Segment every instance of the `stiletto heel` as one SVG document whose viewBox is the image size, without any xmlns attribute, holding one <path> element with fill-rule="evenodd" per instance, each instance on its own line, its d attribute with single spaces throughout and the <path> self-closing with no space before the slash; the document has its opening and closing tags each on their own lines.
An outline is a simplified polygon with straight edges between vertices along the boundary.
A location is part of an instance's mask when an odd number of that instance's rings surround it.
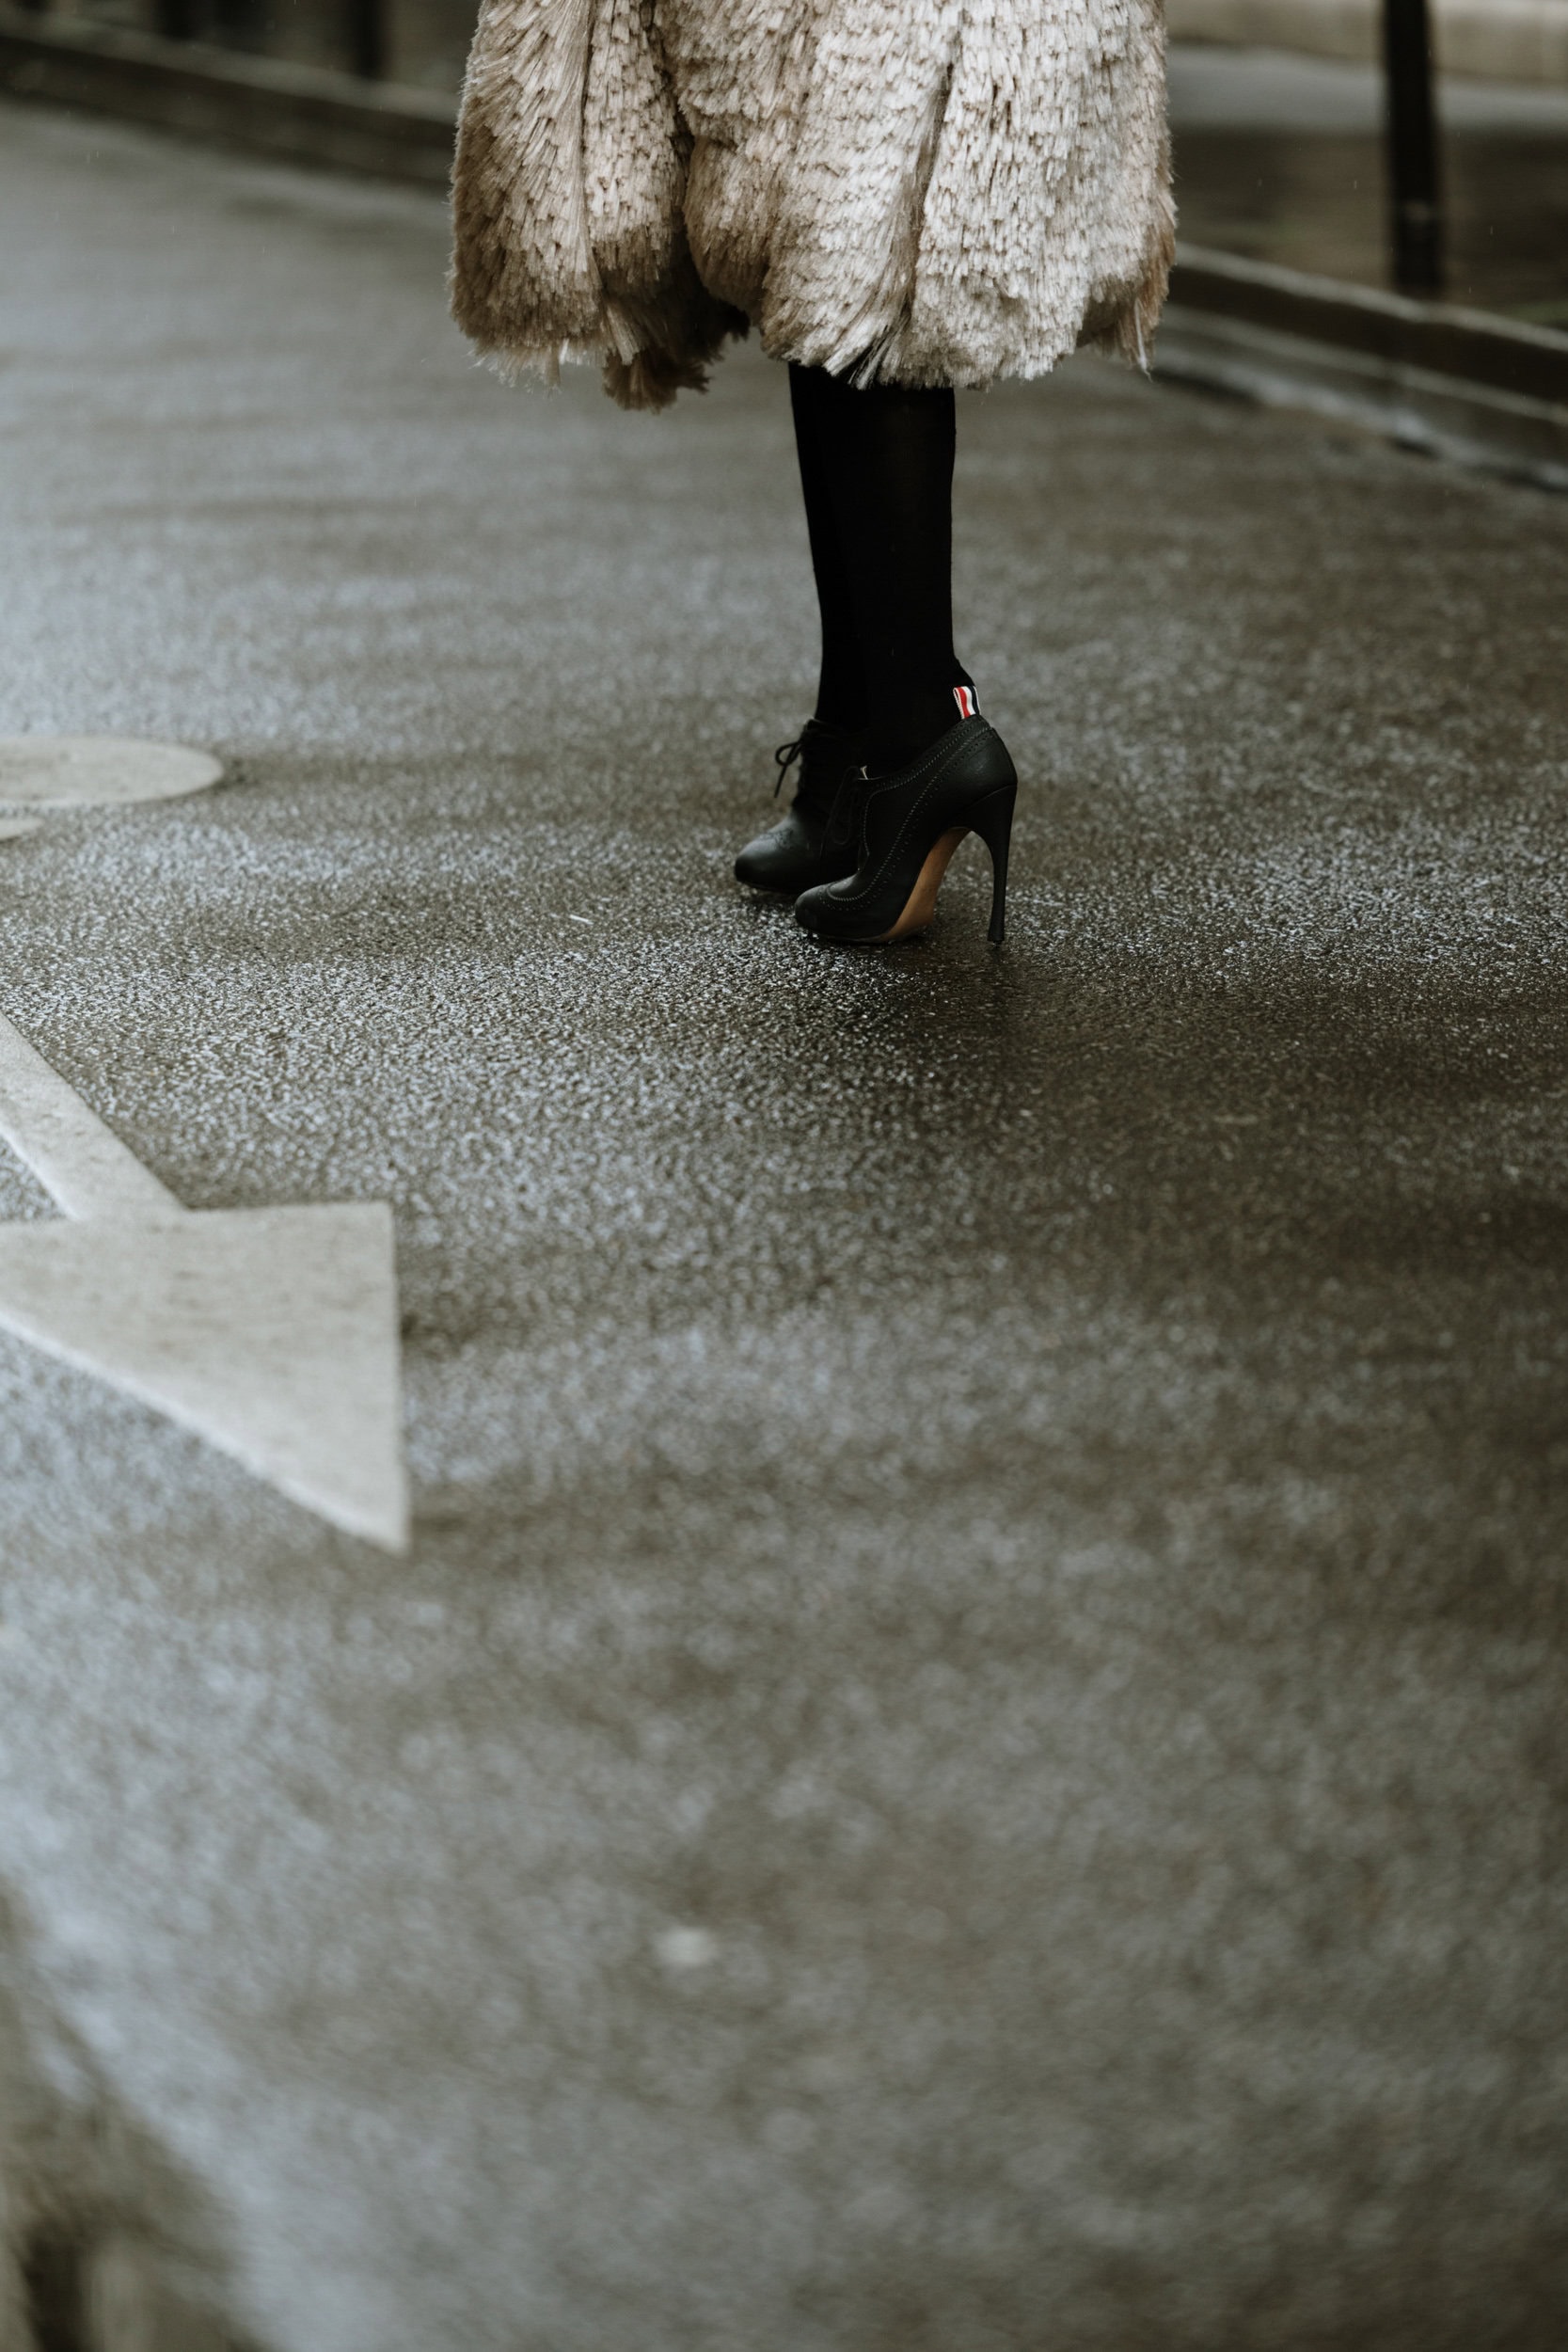
<svg viewBox="0 0 1568 2352">
<path fill-rule="evenodd" d="M 1017 787 L 1016 771 L 1003 742 L 983 717 L 964 719 L 905 769 L 876 777 L 862 770 L 844 780 L 829 827 L 829 840 L 856 844 L 856 867 L 847 878 L 807 890 L 796 902 L 797 920 L 818 936 L 860 944 L 885 944 L 912 935 L 930 922 L 942 878 L 955 850 L 971 830 L 985 839 L 992 860 L 993 891 L 990 938 L 1003 939 L 1008 848 Z"/>
<path fill-rule="evenodd" d="M 990 856 L 992 870 L 992 900 L 988 937 L 992 944 L 1003 944 L 1006 929 L 1006 903 L 1011 828 L 1016 803 L 1016 787 L 1000 789 L 975 807 L 970 818 L 971 829 L 985 843 Z"/>
</svg>

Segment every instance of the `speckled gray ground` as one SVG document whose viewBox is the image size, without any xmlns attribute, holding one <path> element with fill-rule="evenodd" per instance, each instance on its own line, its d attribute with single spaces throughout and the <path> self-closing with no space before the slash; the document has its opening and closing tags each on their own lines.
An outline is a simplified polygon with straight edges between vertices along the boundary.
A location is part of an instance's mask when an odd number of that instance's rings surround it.
<svg viewBox="0 0 1568 2352">
<path fill-rule="evenodd" d="M 7 504 L 0 728 L 127 729 L 214 745 L 233 781 L 202 803 L 65 819 L 0 850 L 4 1007 L 191 1206 L 389 1195 L 399 1216 L 418 1537 L 404 1565 L 339 1537 L 135 1407 L 0 1343 L 0 1865 L 14 1927 L 12 2197 L 44 2144 L 70 2223 L 71 2118 L 110 2117 L 121 2171 L 80 2199 L 209 2247 L 236 2324 L 279 2352 L 1547 2352 L 1568 2334 L 1564 1393 L 1568 504 L 1091 366 L 962 405 L 963 650 L 1028 779 L 1009 946 L 986 949 L 981 870 L 966 850 L 929 942 L 879 959 L 819 951 L 727 878 L 809 687 L 813 637 L 780 374 L 746 355 L 673 419 L 623 419 L 580 377 L 557 399 L 499 389 L 444 325 L 436 202 L 244 166 L 100 126 L 12 112 L 0 141 L 0 416 Z M 4 1214 L 45 1205 L 8 1170 Z"/>
</svg>

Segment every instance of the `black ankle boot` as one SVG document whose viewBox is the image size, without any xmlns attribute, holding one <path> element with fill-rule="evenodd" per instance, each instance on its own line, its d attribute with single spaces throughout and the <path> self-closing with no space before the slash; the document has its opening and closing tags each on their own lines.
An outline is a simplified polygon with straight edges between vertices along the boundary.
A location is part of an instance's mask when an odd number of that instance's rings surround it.
<svg viewBox="0 0 1568 2352">
<path fill-rule="evenodd" d="M 796 742 L 782 746 L 775 755 L 781 771 L 775 796 L 797 758 L 800 765 L 800 782 L 789 812 L 767 832 L 750 843 L 736 859 L 736 878 L 752 887 L 795 896 L 813 885 L 832 882 L 853 871 L 857 857 L 852 841 L 827 842 L 829 821 L 842 781 L 860 757 L 860 738 L 813 718 Z"/>
<path fill-rule="evenodd" d="M 930 923 L 942 876 L 955 850 L 969 832 L 979 834 L 990 851 L 994 884 L 989 938 L 998 944 L 1004 937 L 1008 848 L 1017 787 L 1016 771 L 1001 739 L 982 717 L 963 719 L 910 764 L 886 775 L 853 774 L 845 782 L 829 823 L 827 848 L 847 842 L 855 853 L 848 878 L 807 890 L 796 904 L 797 920 L 818 936 L 848 942 L 880 944 L 909 936 Z"/>
</svg>

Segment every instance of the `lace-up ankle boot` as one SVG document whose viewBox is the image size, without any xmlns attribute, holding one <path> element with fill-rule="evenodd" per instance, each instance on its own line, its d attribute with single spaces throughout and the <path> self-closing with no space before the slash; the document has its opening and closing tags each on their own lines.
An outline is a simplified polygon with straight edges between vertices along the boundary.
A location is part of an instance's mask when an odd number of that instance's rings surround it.
<svg viewBox="0 0 1568 2352">
<path fill-rule="evenodd" d="M 791 806 L 782 818 L 740 851 L 734 867 L 736 879 L 752 887 L 794 897 L 815 885 L 832 882 L 853 872 L 858 857 L 853 841 L 828 839 L 829 820 L 842 783 L 857 763 L 860 738 L 813 718 L 797 739 L 779 748 L 774 756 L 779 770 L 775 799 L 792 767 L 799 763 L 800 778 Z"/>
<path fill-rule="evenodd" d="M 942 877 L 954 851 L 969 832 L 977 834 L 990 852 L 993 885 L 989 939 L 999 945 L 1004 938 L 1009 841 L 1017 787 L 1016 771 L 1004 744 L 985 718 L 967 716 L 909 764 L 888 774 L 871 775 L 863 768 L 845 777 L 828 829 L 828 849 L 847 841 L 851 852 L 848 877 L 808 890 L 797 899 L 795 914 L 803 927 L 824 939 L 882 945 L 910 936 L 930 923 Z"/>
</svg>

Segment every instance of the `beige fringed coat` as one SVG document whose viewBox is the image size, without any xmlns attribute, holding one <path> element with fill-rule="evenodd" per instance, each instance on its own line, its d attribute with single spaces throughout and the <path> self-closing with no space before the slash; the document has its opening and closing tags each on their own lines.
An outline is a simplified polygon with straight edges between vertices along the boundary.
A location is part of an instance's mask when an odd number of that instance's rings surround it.
<svg viewBox="0 0 1568 2352">
<path fill-rule="evenodd" d="M 510 373 L 573 356 L 602 361 L 609 389 L 626 405 L 661 406 L 683 386 L 698 387 L 725 337 L 753 324 L 770 355 L 904 384 L 964 386 L 1042 373 L 1086 340 L 1141 357 L 1165 293 L 1173 237 L 1164 108 L 1163 0 L 484 0 L 465 83 L 454 179 L 453 313 L 480 351 Z"/>
</svg>

